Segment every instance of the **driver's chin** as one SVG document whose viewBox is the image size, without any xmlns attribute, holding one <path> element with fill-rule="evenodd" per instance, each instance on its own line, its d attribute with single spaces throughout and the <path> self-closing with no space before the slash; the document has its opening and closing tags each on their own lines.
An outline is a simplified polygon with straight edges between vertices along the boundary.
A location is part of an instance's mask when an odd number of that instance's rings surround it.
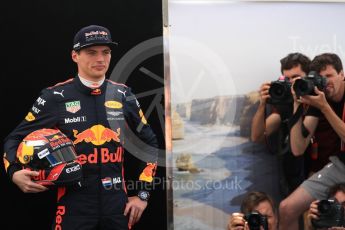
<svg viewBox="0 0 345 230">
<path fill-rule="evenodd" d="M 92 75 L 94 79 L 100 79 L 104 77 L 105 73 L 105 71 L 93 71 L 93 74 Z"/>
</svg>

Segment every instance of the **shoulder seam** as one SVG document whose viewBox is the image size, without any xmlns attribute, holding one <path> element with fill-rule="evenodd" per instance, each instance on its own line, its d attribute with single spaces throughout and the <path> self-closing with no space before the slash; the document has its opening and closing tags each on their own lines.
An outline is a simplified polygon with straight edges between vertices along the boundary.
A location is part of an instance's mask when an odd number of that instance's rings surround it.
<svg viewBox="0 0 345 230">
<path fill-rule="evenodd" d="M 118 85 L 126 87 L 129 87 L 127 85 L 120 83 L 118 83 L 108 79 L 105 80 L 114 85 Z"/>
<path fill-rule="evenodd" d="M 52 89 L 58 86 L 64 85 L 69 83 L 73 81 L 74 79 L 75 78 L 71 78 L 65 81 L 61 82 L 60 82 L 52 86 L 48 87 L 48 89 Z"/>
</svg>

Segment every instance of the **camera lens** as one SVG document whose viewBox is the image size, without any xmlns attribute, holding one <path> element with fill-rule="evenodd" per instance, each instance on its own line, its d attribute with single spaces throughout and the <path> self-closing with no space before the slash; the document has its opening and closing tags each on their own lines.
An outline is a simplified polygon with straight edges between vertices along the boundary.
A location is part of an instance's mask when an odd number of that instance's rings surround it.
<svg viewBox="0 0 345 230">
<path fill-rule="evenodd" d="M 259 214 L 251 214 L 248 219 L 248 223 L 250 230 L 259 230 L 261 225 L 261 218 Z"/>
<path fill-rule="evenodd" d="M 320 90 L 322 91 L 325 87 L 327 82 L 327 79 L 324 77 L 318 74 L 314 71 L 310 71 L 308 75 L 303 77 L 304 78 L 298 79 L 296 80 L 293 86 L 293 88 L 297 96 L 314 95 L 316 95 L 315 94 L 314 90 L 315 86 Z"/>
<path fill-rule="evenodd" d="M 299 87 L 298 87 L 301 92 L 307 92 L 308 90 L 308 82 L 304 81 L 301 81 Z"/>
<path fill-rule="evenodd" d="M 314 90 L 314 85 L 312 81 L 310 81 L 303 79 L 297 79 L 294 84 L 293 87 L 296 94 L 296 95 L 301 96 L 307 95 L 311 94 Z"/>
<path fill-rule="evenodd" d="M 272 104 L 282 105 L 289 104 L 293 102 L 293 98 L 291 92 L 291 85 L 290 80 L 286 77 L 282 78 L 284 79 L 280 78 L 279 80 L 271 82 L 271 87 L 270 85 L 269 92 L 270 98 L 268 98 L 267 103 Z"/>
<path fill-rule="evenodd" d="M 270 89 L 270 92 L 271 96 L 278 99 L 279 98 L 283 98 L 285 94 L 285 87 L 283 85 L 279 84 L 273 84 Z"/>
<path fill-rule="evenodd" d="M 341 203 L 340 203 L 333 197 L 332 197 L 327 200 L 321 200 L 318 204 L 319 218 L 314 220 L 312 220 L 312 224 L 318 229 L 322 229 L 339 226 L 344 226 L 344 209 Z"/>
<path fill-rule="evenodd" d="M 322 214 L 326 214 L 330 212 L 331 208 L 331 203 L 329 201 L 325 200 L 321 200 L 318 205 L 318 209 L 321 215 Z"/>
</svg>

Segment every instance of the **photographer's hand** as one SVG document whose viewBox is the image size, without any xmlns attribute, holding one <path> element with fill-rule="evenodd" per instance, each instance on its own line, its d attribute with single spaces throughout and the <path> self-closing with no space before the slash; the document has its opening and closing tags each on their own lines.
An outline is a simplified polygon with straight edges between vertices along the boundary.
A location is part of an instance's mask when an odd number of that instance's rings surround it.
<svg viewBox="0 0 345 230">
<path fill-rule="evenodd" d="M 302 96 L 301 95 L 300 100 L 302 103 L 310 105 L 316 108 L 317 108 L 322 111 L 328 107 L 330 107 L 326 99 L 324 92 L 320 91 L 316 86 L 314 90 L 314 91 L 316 95 L 314 96 L 310 95 Z"/>
<path fill-rule="evenodd" d="M 266 119 L 265 110 L 266 112 L 266 102 L 269 97 L 270 99 L 269 90 L 271 83 L 267 82 L 262 84 L 259 91 L 260 97 L 260 102 L 257 110 L 252 120 L 251 129 L 251 141 L 259 143 L 264 142 L 265 138 L 265 136 L 269 136 L 271 134 L 279 128 L 281 123 L 281 119 L 280 114 L 276 113 L 274 113 L 270 114 Z"/>
<path fill-rule="evenodd" d="M 310 205 L 310 207 L 308 213 L 308 218 L 311 222 L 312 219 L 319 219 L 319 215 L 318 206 L 319 200 L 317 200 L 313 201 Z"/>
<path fill-rule="evenodd" d="M 266 82 L 262 84 L 259 91 L 260 97 L 260 105 L 265 105 L 268 98 L 270 98 L 269 91 L 269 89 L 271 84 L 270 82 Z"/>
<path fill-rule="evenodd" d="M 291 93 L 293 97 L 294 101 L 294 113 L 295 113 L 301 103 L 301 102 L 300 98 L 297 98 L 297 96 L 294 90 L 293 86 L 296 80 L 301 78 L 302 77 L 297 77 L 293 79 L 292 82 Z"/>
<path fill-rule="evenodd" d="M 345 227 L 331 227 L 333 228 L 328 228 L 328 230 L 345 230 Z"/>
<path fill-rule="evenodd" d="M 249 230 L 248 224 L 247 223 L 244 218 L 244 214 L 242 213 L 234 213 L 230 216 L 228 226 L 228 230 Z"/>
</svg>

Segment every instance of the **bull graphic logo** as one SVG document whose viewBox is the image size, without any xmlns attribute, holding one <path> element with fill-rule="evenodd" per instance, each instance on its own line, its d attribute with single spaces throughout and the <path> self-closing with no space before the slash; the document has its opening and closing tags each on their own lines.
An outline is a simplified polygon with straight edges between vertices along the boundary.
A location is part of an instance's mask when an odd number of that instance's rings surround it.
<svg viewBox="0 0 345 230">
<path fill-rule="evenodd" d="M 89 143 L 91 142 L 92 144 L 97 146 L 102 145 L 106 142 L 114 141 L 116 142 L 120 142 L 120 128 L 117 128 L 116 132 L 111 129 L 107 128 L 102 125 L 94 125 L 94 126 L 79 133 L 78 132 L 77 130 L 73 130 L 75 139 L 73 143 L 76 144 L 83 142 Z"/>
<path fill-rule="evenodd" d="M 152 182 L 154 174 L 155 174 L 155 172 L 157 165 L 156 163 L 147 163 L 147 165 L 143 171 L 140 175 L 139 180 L 148 182 Z"/>
</svg>

